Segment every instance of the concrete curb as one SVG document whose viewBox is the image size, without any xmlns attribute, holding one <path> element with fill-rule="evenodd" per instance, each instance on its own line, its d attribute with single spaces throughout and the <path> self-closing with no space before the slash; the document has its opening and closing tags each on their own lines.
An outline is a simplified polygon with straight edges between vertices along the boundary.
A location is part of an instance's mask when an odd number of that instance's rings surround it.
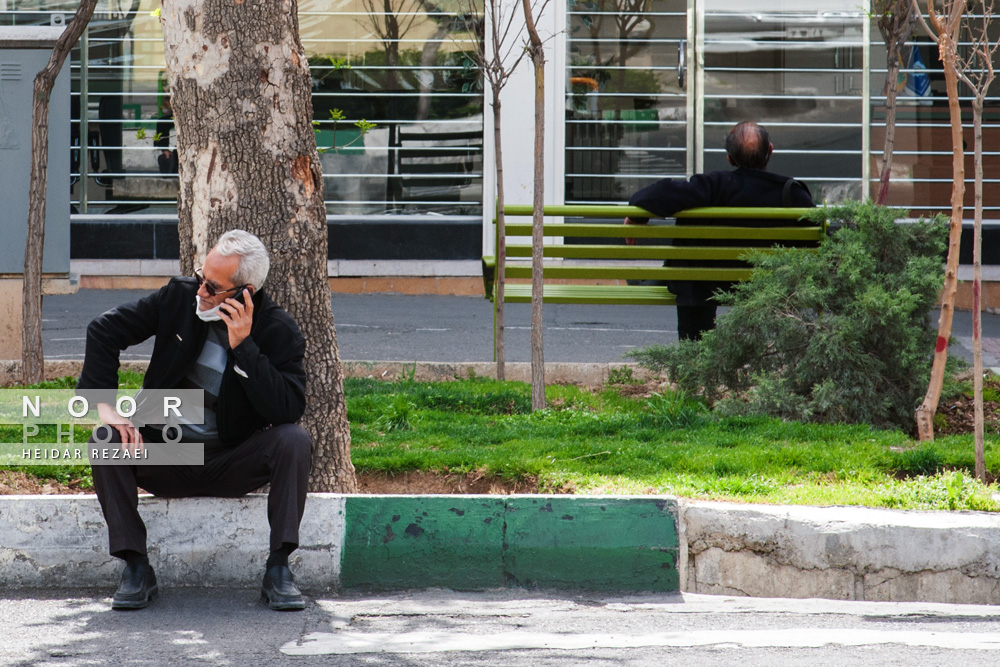
<svg viewBox="0 0 1000 667">
<path fill-rule="evenodd" d="M 347 500 L 348 525 L 342 563 L 342 585 L 378 589 L 443 587 L 472 590 L 507 586 L 602 590 L 679 591 L 677 527 L 677 503 L 671 498 L 645 496 L 623 497 L 587 497 L 535 495 L 499 496 L 349 496 Z"/>
<path fill-rule="evenodd" d="M 926 512 L 847 507 L 771 506 L 687 502 L 682 504 L 681 517 L 685 540 L 682 548 L 687 554 L 685 590 L 693 593 L 877 601 L 911 601 L 986 604 L 1000 604 L 1000 515 L 978 512 Z"/>
<path fill-rule="evenodd" d="M 305 588 L 325 590 L 342 586 L 387 589 L 443 587 L 471 590 L 512 586 L 605 590 L 678 591 L 676 500 L 662 497 L 487 496 L 347 496 L 335 494 L 310 494 L 297 550 L 291 560 L 298 580 Z M 142 496 L 139 507 L 147 525 L 151 559 L 159 580 L 168 585 L 245 586 L 262 575 L 267 546 L 266 495 L 253 494 L 239 499 L 206 498 L 166 499 Z M 78 496 L 9 496 L 0 500 L 0 587 L 106 587 L 115 582 L 121 563 L 108 554 L 105 524 L 95 495 Z"/>
<path fill-rule="evenodd" d="M 169 499 L 140 496 L 139 509 L 147 526 L 150 557 L 160 581 L 172 585 L 195 586 L 244 586 L 262 576 L 269 535 L 265 495 L 253 494 L 240 498 L 197 498 Z M 106 525 L 95 495 L 59 496 L 0 496 L 0 587 L 106 587 L 117 582 L 122 563 L 108 554 Z M 344 497 L 336 494 L 310 494 L 309 507 L 300 530 L 301 547 L 296 553 L 296 573 L 302 582 L 312 588 L 330 588 L 336 585 L 340 569 L 341 539 L 344 529 Z"/>
<path fill-rule="evenodd" d="M 310 493 L 299 550 L 292 556 L 297 578 L 310 591 L 338 588 L 396 589 L 441 587 L 466 590 L 512 587 L 669 592 L 849 600 L 1000 604 L 1000 515 L 969 512 L 923 512 L 844 507 L 761 506 L 683 501 L 661 496 L 560 496 L 538 495 L 486 496 L 351 496 Z M 266 497 L 253 495 L 238 499 L 140 499 L 141 510 L 147 521 L 152 558 L 160 580 L 166 585 L 253 586 L 262 572 L 267 540 Z M 95 496 L 10 496 L 0 499 L 0 587 L 113 586 L 121 564 L 107 554 L 105 525 Z"/>
</svg>

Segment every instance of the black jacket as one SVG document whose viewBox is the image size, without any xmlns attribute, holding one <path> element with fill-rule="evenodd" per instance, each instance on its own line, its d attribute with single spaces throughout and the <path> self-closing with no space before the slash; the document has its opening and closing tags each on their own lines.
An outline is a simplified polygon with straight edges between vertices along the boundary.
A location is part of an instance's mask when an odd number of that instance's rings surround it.
<svg viewBox="0 0 1000 667">
<path fill-rule="evenodd" d="M 686 180 L 663 179 L 635 193 L 628 204 L 643 208 L 662 217 L 669 217 L 679 211 L 697 207 L 716 206 L 745 207 L 811 207 L 815 205 L 808 189 L 804 184 L 789 177 L 759 170 L 740 167 L 732 171 L 718 171 L 706 174 L 697 174 Z M 788 181 L 792 181 L 786 198 L 784 190 Z"/>
<path fill-rule="evenodd" d="M 238 347 L 229 350 L 217 406 L 217 421 L 221 440 L 228 445 L 237 444 L 264 426 L 298 422 L 304 411 L 306 375 L 302 364 L 305 351 L 305 341 L 292 317 L 274 303 L 263 291 L 253 294 L 254 314 L 250 334 Z M 211 324 L 201 321 L 195 313 L 195 296 L 198 286 L 195 278 L 174 278 L 160 290 L 138 301 L 109 310 L 92 321 L 87 330 L 86 355 L 77 389 L 117 389 L 120 352 L 155 335 L 154 350 L 145 376 L 144 387 L 152 389 L 174 389 L 200 354 Z"/>
<path fill-rule="evenodd" d="M 789 177 L 760 170 L 739 167 L 732 171 L 721 171 L 694 175 L 688 180 L 663 179 L 637 192 L 631 198 L 628 204 L 643 208 L 661 217 L 669 217 L 680 211 L 692 208 L 712 206 L 747 207 L 811 207 L 815 205 L 808 189 L 804 184 Z M 667 286 L 677 297 L 678 306 L 704 305 L 716 290 L 729 288 L 732 283 L 700 281 L 668 281 Z M 681 220 L 676 224 L 719 225 L 760 227 L 789 225 L 791 220 Z M 732 245 L 725 242 L 687 241 L 677 238 L 675 245 L 694 243 L 698 245 Z M 715 261 L 712 266 L 747 266 L 741 262 Z M 683 260 L 672 260 L 669 266 L 682 266 L 690 264 Z M 742 241 L 735 245 L 745 246 L 758 245 L 752 242 Z M 701 261 L 696 264 L 704 266 L 710 262 Z M 768 246 L 768 242 L 758 244 Z"/>
</svg>

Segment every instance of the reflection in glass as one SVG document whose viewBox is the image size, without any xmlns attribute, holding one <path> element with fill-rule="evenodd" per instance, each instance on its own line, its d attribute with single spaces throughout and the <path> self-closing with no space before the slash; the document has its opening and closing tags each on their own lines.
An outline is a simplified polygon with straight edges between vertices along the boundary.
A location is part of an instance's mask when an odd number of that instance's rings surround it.
<svg viewBox="0 0 1000 667">
<path fill-rule="evenodd" d="M 686 161 L 687 105 L 678 55 L 688 30 L 686 0 L 568 0 L 568 39 L 569 63 L 566 111 L 566 203 L 591 202 L 619 202 L 654 178 L 684 175 Z"/>
<path fill-rule="evenodd" d="M 751 119 L 767 127 L 776 148 L 769 169 L 807 182 L 816 201 L 833 200 L 861 196 L 862 136 L 862 32 L 865 15 L 852 0 L 826 0 L 817 4 L 774 0 L 750 3 L 733 0 L 717 0 L 706 3 L 704 45 L 704 170 L 727 169 L 724 147 L 725 136 L 734 124 Z"/>
<path fill-rule="evenodd" d="M 325 10 L 328 4 L 314 0 L 300 3 L 303 37 L 314 79 L 313 100 L 329 213 L 418 213 L 479 214 L 482 208 L 482 88 L 473 56 L 475 46 L 482 37 L 481 10 L 469 11 L 469 3 L 455 0 L 432 6 L 419 0 L 357 0 L 336 11 Z"/>
<path fill-rule="evenodd" d="M 482 206 L 482 90 L 471 53 L 482 36 L 481 13 L 464 0 L 445 0 L 432 4 L 417 0 L 347 0 L 334 5 L 326 0 L 301 0 L 298 4 L 301 36 L 314 76 L 314 111 L 330 213 L 480 213 Z M 166 83 L 161 26 L 154 12 L 160 0 L 101 0 L 84 41 L 72 52 L 72 202 L 75 213 L 175 213 L 178 184 L 175 134 Z M 76 9 L 77 2 L 45 0 L 12 0 L 0 6 L 0 20 L 18 24 L 47 24 L 63 20 Z"/>
</svg>

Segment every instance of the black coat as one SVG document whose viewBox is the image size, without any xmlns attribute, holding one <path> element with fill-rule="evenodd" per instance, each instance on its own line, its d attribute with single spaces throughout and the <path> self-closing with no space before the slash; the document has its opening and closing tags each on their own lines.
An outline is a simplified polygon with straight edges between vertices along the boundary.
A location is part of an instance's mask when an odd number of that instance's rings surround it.
<svg viewBox="0 0 1000 667">
<path fill-rule="evenodd" d="M 721 171 L 694 175 L 688 180 L 663 179 L 637 192 L 631 197 L 629 204 L 640 207 L 662 217 L 669 217 L 680 211 L 692 208 L 714 206 L 745 207 L 811 207 L 815 205 L 806 185 L 789 177 L 759 170 L 740 167 L 732 171 Z M 681 306 L 704 305 L 716 290 L 729 288 L 732 283 L 699 281 L 668 281 L 668 287 L 677 297 L 677 304 Z M 682 220 L 676 224 L 743 226 L 782 226 L 794 223 L 787 220 Z M 746 266 L 746 263 L 717 261 L 710 264 L 716 266 Z M 687 262 L 675 259 L 670 266 L 684 266 Z M 704 241 L 693 241 L 699 245 L 713 245 Z M 742 240 L 740 246 L 755 245 Z M 710 262 L 697 262 L 704 267 Z M 732 245 L 716 241 L 716 245 Z M 682 240 L 678 239 L 675 243 L 682 246 Z"/>
<path fill-rule="evenodd" d="M 220 438 L 225 444 L 236 445 L 264 426 L 298 422 L 304 412 L 306 375 L 303 366 L 305 341 L 292 317 L 274 303 L 261 289 L 253 295 L 254 313 L 250 334 L 238 347 L 229 350 L 216 409 Z M 175 389 L 200 354 L 210 327 L 219 324 L 202 322 L 195 313 L 195 295 L 199 286 L 194 278 L 174 278 L 160 290 L 138 301 L 109 310 L 93 320 L 87 328 L 86 356 L 77 389 L 117 389 L 120 352 L 155 335 L 154 348 L 144 380 L 144 387 L 152 389 Z"/>
</svg>

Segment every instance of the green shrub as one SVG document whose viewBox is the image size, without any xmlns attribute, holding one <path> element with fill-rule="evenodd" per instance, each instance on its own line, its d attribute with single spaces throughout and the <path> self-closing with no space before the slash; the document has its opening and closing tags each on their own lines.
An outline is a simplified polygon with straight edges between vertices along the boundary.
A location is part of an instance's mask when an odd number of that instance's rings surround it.
<svg viewBox="0 0 1000 667">
<path fill-rule="evenodd" d="M 818 250 L 786 249 L 754 253 L 747 258 L 755 267 L 752 277 L 718 299 L 732 307 L 700 341 L 648 348 L 629 355 L 653 370 L 664 370 L 685 392 L 703 392 L 725 415 L 760 414 L 805 421 L 864 423 L 880 426 L 912 426 L 914 410 L 926 388 L 936 333 L 930 328 L 929 314 L 943 282 L 942 254 L 946 245 L 947 223 L 942 217 L 905 225 L 895 222 L 902 213 L 866 202 L 851 202 L 813 212 L 814 220 L 828 219 L 841 227 L 827 238 Z"/>
</svg>

